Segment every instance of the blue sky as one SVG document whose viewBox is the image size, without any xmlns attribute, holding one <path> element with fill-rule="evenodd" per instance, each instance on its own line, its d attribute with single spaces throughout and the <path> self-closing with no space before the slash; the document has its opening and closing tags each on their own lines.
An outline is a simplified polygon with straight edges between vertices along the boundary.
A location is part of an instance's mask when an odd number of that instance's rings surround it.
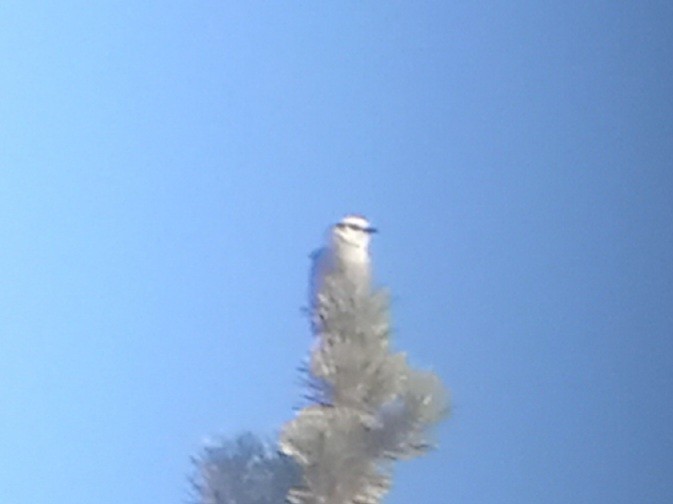
<svg viewBox="0 0 673 504">
<path fill-rule="evenodd" d="M 673 4 L 667 1 L 321 2 L 43 2 L 7 0 L 0 9 L 0 503 L 182 503 L 187 495 L 190 459 L 207 436 L 248 430 L 271 435 L 291 416 L 301 394 L 296 370 L 309 346 L 308 327 L 299 310 L 305 299 L 309 252 L 319 244 L 326 226 L 350 211 L 365 213 L 382 230 L 374 245 L 377 280 L 392 290 L 396 346 L 408 352 L 412 363 L 436 371 L 452 391 L 455 412 L 437 431 L 441 449 L 421 460 L 400 464 L 388 503 L 666 503 L 673 492 L 673 94 Z"/>
</svg>

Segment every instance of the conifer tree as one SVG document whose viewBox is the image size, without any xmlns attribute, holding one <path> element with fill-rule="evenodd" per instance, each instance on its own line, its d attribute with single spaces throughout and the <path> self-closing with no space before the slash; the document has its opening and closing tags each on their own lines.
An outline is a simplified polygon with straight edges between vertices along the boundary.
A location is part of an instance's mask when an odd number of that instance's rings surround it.
<svg viewBox="0 0 673 504">
<path fill-rule="evenodd" d="M 272 443 L 249 432 L 245 432 L 232 439 L 221 438 L 208 444 L 193 461 L 197 473 L 192 478 L 192 485 L 196 503 L 203 504 L 280 504 L 284 502 L 289 490 L 298 480 L 298 467 L 291 459 L 278 452 Z"/>
<path fill-rule="evenodd" d="M 223 440 L 217 445 L 206 449 L 195 462 L 198 470 L 195 486 L 199 504 L 281 504 L 285 499 L 291 504 L 379 504 L 391 486 L 391 464 L 396 461 L 418 457 L 432 448 L 427 431 L 448 412 L 447 393 L 435 373 L 412 369 L 405 354 L 391 351 L 389 298 L 385 291 L 371 288 L 369 275 L 357 279 L 344 268 L 336 267 L 323 276 L 309 310 L 314 341 L 304 373 L 308 404 L 282 428 L 278 452 L 271 450 L 269 444 L 250 434 L 240 436 L 233 441 Z M 362 286 L 362 278 L 366 278 L 367 285 Z"/>
<path fill-rule="evenodd" d="M 404 353 L 391 352 L 389 303 L 388 295 L 382 290 L 355 288 L 354 281 L 338 267 L 322 280 L 318 299 L 311 308 L 315 340 L 305 372 L 309 403 L 281 432 L 280 448 L 283 453 L 292 457 L 301 468 L 301 483 L 290 490 L 288 500 L 293 504 L 378 504 L 391 485 L 389 468 L 393 461 L 412 458 L 427 452 L 432 446 L 428 439 L 428 428 L 440 420 L 448 410 L 448 401 L 443 385 L 435 374 L 411 368 Z"/>
</svg>

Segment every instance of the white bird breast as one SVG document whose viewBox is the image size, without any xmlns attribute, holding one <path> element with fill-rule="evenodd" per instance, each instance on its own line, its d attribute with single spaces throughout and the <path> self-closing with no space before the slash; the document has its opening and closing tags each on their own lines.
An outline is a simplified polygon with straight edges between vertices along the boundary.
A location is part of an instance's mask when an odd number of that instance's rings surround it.
<svg viewBox="0 0 673 504">
<path fill-rule="evenodd" d="M 332 248 L 324 247 L 316 251 L 311 255 L 312 261 L 310 284 L 310 301 L 312 308 L 317 306 L 318 296 L 324 288 L 326 277 L 333 275 L 341 275 L 351 283 L 353 288 L 360 293 L 368 290 L 370 285 L 371 269 L 370 261 L 366 250 L 348 247 L 336 254 Z"/>
</svg>

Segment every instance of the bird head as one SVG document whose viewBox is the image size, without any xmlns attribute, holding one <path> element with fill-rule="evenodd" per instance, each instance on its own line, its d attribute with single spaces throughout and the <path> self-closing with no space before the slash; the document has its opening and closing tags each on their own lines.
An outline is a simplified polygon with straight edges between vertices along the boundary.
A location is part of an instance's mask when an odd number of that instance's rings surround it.
<svg viewBox="0 0 673 504">
<path fill-rule="evenodd" d="M 353 247 L 367 251 L 371 238 L 371 234 L 378 231 L 371 226 L 368 220 L 364 217 L 360 215 L 355 215 L 351 214 L 346 216 L 332 227 L 332 240 L 334 245 L 338 247 Z"/>
</svg>

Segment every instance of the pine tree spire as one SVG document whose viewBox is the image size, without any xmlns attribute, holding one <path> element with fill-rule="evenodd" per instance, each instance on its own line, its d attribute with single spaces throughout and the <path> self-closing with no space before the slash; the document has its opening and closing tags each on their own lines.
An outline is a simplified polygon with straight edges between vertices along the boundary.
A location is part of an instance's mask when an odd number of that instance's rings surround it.
<svg viewBox="0 0 673 504">
<path fill-rule="evenodd" d="M 408 364 L 404 354 L 390 352 L 389 300 L 384 291 L 371 289 L 371 275 L 357 276 L 352 273 L 362 266 L 362 256 L 366 259 L 367 272 L 370 272 L 369 239 L 359 242 L 358 228 L 348 229 L 348 236 L 360 251 L 359 262 L 349 263 L 350 251 L 335 250 L 333 245 L 325 251 L 339 267 L 314 268 L 312 278 L 311 325 L 315 341 L 306 371 L 311 403 L 286 424 L 281 434 L 280 449 L 300 466 L 302 483 L 289 491 L 288 500 L 293 504 L 378 504 L 390 487 L 389 465 L 392 461 L 416 457 L 428 451 L 432 446 L 427 439 L 427 429 L 440 420 L 448 410 L 447 395 L 438 377 L 432 373 L 414 370 Z M 343 231 L 347 217 L 333 228 L 333 235 Z"/>
</svg>

